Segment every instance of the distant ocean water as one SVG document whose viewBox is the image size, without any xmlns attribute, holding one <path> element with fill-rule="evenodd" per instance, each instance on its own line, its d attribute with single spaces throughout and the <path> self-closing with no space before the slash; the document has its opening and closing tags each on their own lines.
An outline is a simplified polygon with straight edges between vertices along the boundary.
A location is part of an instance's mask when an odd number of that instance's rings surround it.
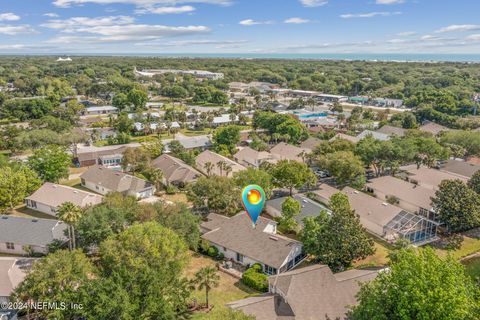
<svg viewBox="0 0 480 320">
<path fill-rule="evenodd" d="M 465 62 L 480 63 L 480 54 L 391 54 L 357 54 L 353 53 L 349 54 L 345 53 L 333 54 L 335 53 L 315 54 L 279 53 L 271 54 L 241 53 L 131 53 L 127 54 L 102 54 L 100 55 L 126 56 L 157 57 L 186 58 L 227 58 L 250 59 L 282 59 L 305 60 L 351 60 L 374 61 L 387 61 L 410 62 Z"/>
</svg>

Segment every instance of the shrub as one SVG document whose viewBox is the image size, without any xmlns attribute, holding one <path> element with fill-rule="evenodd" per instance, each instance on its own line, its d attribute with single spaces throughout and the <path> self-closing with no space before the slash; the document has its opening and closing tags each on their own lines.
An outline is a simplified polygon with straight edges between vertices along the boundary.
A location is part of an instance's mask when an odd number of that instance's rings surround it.
<svg viewBox="0 0 480 320">
<path fill-rule="evenodd" d="M 176 186 L 171 185 L 167 185 L 165 189 L 167 194 L 171 195 L 176 193 L 177 191 L 178 190 L 174 187 Z"/>
<path fill-rule="evenodd" d="M 257 264 L 256 264 L 250 268 L 243 273 L 242 278 L 242 283 L 249 287 L 257 290 L 263 292 L 267 292 L 268 290 L 268 279 L 267 275 L 261 272 L 261 265 L 260 267 L 260 271 L 256 271 L 258 270 Z"/>
<path fill-rule="evenodd" d="M 199 241 L 198 250 L 200 253 L 204 253 L 206 254 L 210 246 L 209 242 L 203 239 L 202 239 Z"/>
<path fill-rule="evenodd" d="M 210 246 L 207 251 L 207 255 L 211 257 L 215 257 L 214 258 L 218 256 L 219 252 L 219 250 L 214 246 Z"/>
</svg>

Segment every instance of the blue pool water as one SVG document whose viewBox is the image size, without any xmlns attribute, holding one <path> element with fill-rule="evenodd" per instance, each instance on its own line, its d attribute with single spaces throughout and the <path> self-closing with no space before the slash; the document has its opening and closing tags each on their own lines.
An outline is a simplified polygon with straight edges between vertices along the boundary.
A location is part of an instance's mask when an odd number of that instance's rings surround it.
<svg viewBox="0 0 480 320">
<path fill-rule="evenodd" d="M 323 113 L 319 113 L 303 114 L 297 116 L 301 119 L 305 119 L 321 117 L 326 117 L 328 114 L 324 112 Z"/>
</svg>

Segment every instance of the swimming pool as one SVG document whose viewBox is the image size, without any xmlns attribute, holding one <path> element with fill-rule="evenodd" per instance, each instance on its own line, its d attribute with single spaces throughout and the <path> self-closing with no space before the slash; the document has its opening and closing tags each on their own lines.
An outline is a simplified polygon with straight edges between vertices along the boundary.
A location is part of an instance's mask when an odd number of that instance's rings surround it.
<svg viewBox="0 0 480 320">
<path fill-rule="evenodd" d="M 323 113 L 319 113 L 301 114 L 297 114 L 300 119 L 305 119 L 321 117 L 326 117 L 329 115 L 325 112 L 321 112 Z"/>
</svg>

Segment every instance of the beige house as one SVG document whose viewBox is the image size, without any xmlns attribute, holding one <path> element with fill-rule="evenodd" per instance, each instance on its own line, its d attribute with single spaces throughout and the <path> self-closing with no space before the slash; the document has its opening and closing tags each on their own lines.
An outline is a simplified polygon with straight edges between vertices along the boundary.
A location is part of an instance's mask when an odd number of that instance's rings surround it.
<svg viewBox="0 0 480 320">
<path fill-rule="evenodd" d="M 36 191 L 31 195 L 25 199 L 26 205 L 28 208 L 54 216 L 56 216 L 58 207 L 66 202 L 70 202 L 79 207 L 84 208 L 88 206 L 93 206 L 101 203 L 104 198 L 100 195 L 88 192 L 67 186 L 46 182 Z"/>
<path fill-rule="evenodd" d="M 245 266 L 252 265 L 259 262 L 263 267 L 263 271 L 268 274 L 277 274 L 292 269 L 304 259 L 305 255 L 302 251 L 302 243 L 298 241 L 287 238 L 277 234 L 277 222 L 259 216 L 255 229 L 252 225 L 252 223 L 246 212 L 242 212 L 230 218 L 211 213 L 201 225 L 203 232 L 202 239 L 206 240 L 212 245 L 216 247 L 225 257 Z"/>
<path fill-rule="evenodd" d="M 198 179 L 202 174 L 198 171 L 181 160 L 172 156 L 165 154 L 163 154 L 151 162 L 151 166 L 161 170 L 163 174 L 164 184 L 173 184 L 179 186 L 183 186 Z"/>
<path fill-rule="evenodd" d="M 228 158 L 221 155 L 213 152 L 209 150 L 205 150 L 205 151 L 199 154 L 196 159 L 196 168 L 203 173 L 207 175 L 232 176 L 234 173 L 246 170 L 244 166 L 233 161 Z"/>
<path fill-rule="evenodd" d="M 118 192 L 129 196 L 133 196 L 139 199 L 147 198 L 153 195 L 155 191 L 155 187 L 151 183 L 137 177 L 101 166 L 93 166 L 80 176 L 82 186 L 103 195 L 113 192 Z"/>
<path fill-rule="evenodd" d="M 388 199 L 393 197 L 397 202 L 397 206 L 409 212 L 416 213 L 431 220 L 435 220 L 436 217 L 431 204 L 431 198 L 435 197 L 435 192 L 433 189 L 413 184 L 391 176 L 385 176 L 373 179 L 366 184 L 366 190 L 374 194 L 378 198 L 384 201 L 388 201 Z"/>
<path fill-rule="evenodd" d="M 310 153 L 312 151 L 309 149 L 302 148 L 282 142 L 274 146 L 270 151 L 270 153 L 277 157 L 281 160 L 292 160 L 300 162 L 304 162 L 306 154 Z"/>
<path fill-rule="evenodd" d="M 347 319 L 347 313 L 350 306 L 357 304 L 356 295 L 360 288 L 360 284 L 374 279 L 378 275 L 378 270 L 361 270 L 355 269 L 334 274 L 326 265 L 316 265 L 293 270 L 269 277 L 268 282 L 270 291 L 266 294 L 228 303 L 227 306 L 236 310 L 240 310 L 249 315 L 255 316 L 257 320 L 287 319 L 292 320 L 331 319 Z"/>
<path fill-rule="evenodd" d="M 244 166 L 258 168 L 263 162 L 275 163 L 278 161 L 278 157 L 268 152 L 264 151 L 257 151 L 249 147 L 245 147 L 240 150 L 233 156 L 236 162 Z"/>
<path fill-rule="evenodd" d="M 8 302 L 11 300 L 9 298 L 13 292 L 23 280 L 30 269 L 33 263 L 37 259 L 30 258 L 8 257 L 0 257 L 0 305 Z M 2 316 L 2 312 L 6 312 L 6 310 L 0 309 L 0 319 L 3 320 Z"/>
<path fill-rule="evenodd" d="M 419 127 L 419 130 L 433 134 L 435 136 L 439 135 L 442 132 L 450 131 L 452 130 L 442 125 L 438 124 L 434 122 L 426 121 L 423 125 Z"/>
<path fill-rule="evenodd" d="M 404 172 L 404 174 L 399 175 L 407 181 L 412 183 L 417 184 L 423 187 L 434 190 L 438 190 L 440 183 L 444 180 L 453 180 L 458 179 L 466 183 L 468 180 L 468 178 L 464 176 L 448 172 L 430 168 L 423 166 L 419 168 L 414 164 L 412 165 L 404 166 L 399 169 Z"/>
</svg>

